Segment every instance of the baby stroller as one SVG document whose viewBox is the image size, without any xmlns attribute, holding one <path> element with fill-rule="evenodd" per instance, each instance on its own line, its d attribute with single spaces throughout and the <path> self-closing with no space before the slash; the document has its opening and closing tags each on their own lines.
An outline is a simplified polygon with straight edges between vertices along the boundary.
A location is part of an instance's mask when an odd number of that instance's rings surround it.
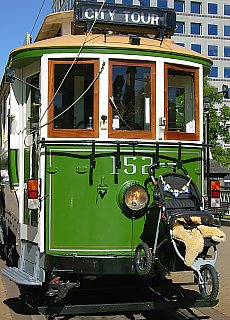
<svg viewBox="0 0 230 320">
<path fill-rule="evenodd" d="M 193 217 L 197 219 L 204 225 L 213 228 L 217 228 L 213 226 L 214 221 L 212 212 L 202 210 L 202 198 L 197 187 L 192 180 L 185 169 L 181 167 L 182 173 L 175 172 L 178 168 L 178 164 L 173 164 L 173 172 L 162 174 L 155 180 L 155 170 L 159 168 L 159 164 L 155 164 L 149 167 L 149 175 L 154 187 L 154 197 L 155 209 L 152 220 L 149 215 L 150 224 L 146 219 L 149 229 L 152 222 L 157 220 L 153 229 L 152 235 L 153 241 L 152 242 L 142 233 L 141 239 L 144 241 L 137 246 L 135 254 L 135 265 L 137 273 L 141 275 L 145 275 L 152 272 L 154 264 L 163 266 L 168 272 L 173 271 L 180 271 L 193 270 L 195 282 L 198 284 L 200 294 L 203 299 L 216 300 L 219 289 L 219 284 L 218 273 L 214 267 L 217 256 L 216 245 L 219 243 L 208 237 L 204 238 L 204 244 L 202 250 L 189 266 L 185 264 L 185 252 L 186 248 L 182 242 L 175 239 L 173 235 L 173 227 L 178 220 L 186 228 L 191 230 L 197 227 L 193 222 Z M 168 167 L 169 163 L 164 165 Z"/>
</svg>

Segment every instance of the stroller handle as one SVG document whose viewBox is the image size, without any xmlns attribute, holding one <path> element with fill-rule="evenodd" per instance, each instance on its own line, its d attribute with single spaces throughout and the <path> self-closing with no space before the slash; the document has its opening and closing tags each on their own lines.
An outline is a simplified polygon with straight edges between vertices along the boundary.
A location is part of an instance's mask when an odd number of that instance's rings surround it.
<svg viewBox="0 0 230 320">
<path fill-rule="evenodd" d="M 155 176 L 155 172 L 154 174 L 155 169 L 159 169 L 161 167 L 168 168 L 181 169 L 186 176 L 190 177 L 187 171 L 184 166 L 180 165 L 179 164 L 175 162 L 171 163 L 162 163 L 156 162 L 154 163 L 148 167 L 148 173 L 154 185 L 158 184 L 157 183 L 154 176 Z"/>
<path fill-rule="evenodd" d="M 158 167 L 160 166 L 156 163 L 155 163 L 151 165 L 150 165 L 148 169 L 148 172 L 151 179 L 154 185 L 158 184 L 157 183 L 154 177 L 154 170 Z"/>
</svg>

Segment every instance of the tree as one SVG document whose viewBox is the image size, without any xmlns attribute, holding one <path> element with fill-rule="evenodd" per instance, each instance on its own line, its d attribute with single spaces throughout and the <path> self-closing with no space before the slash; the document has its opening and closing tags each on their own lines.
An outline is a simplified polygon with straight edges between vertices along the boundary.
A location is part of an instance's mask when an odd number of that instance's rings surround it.
<svg viewBox="0 0 230 320">
<path fill-rule="evenodd" d="M 214 146 L 210 149 L 214 160 L 216 160 L 221 164 L 225 166 L 230 167 L 230 149 L 224 149 L 222 146 L 223 143 L 230 143 L 230 136 L 227 124 L 230 123 L 230 107 L 223 103 L 223 95 L 217 93 L 216 88 L 210 85 L 208 78 L 204 78 L 204 98 L 207 97 L 210 99 L 210 106 L 207 112 L 209 112 L 209 142 Z M 217 104 L 219 107 L 217 108 Z"/>
</svg>

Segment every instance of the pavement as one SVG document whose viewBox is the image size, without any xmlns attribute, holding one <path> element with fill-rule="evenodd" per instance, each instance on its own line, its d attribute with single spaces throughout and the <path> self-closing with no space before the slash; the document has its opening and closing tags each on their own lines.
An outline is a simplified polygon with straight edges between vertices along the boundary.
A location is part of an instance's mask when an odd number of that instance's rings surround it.
<svg viewBox="0 0 230 320">
<path fill-rule="evenodd" d="M 10 310 L 6 304 L 4 304 L 4 302 L 7 298 L 7 296 L 4 285 L 3 284 L 2 277 L 0 277 L 0 309 L 1 319 L 7 320 L 11 320 L 12 319 L 11 315 L 11 311 Z"/>
<path fill-rule="evenodd" d="M 230 320 L 230 300 L 229 302 L 230 294 L 230 221 L 223 221 L 221 226 L 221 230 L 225 232 L 227 238 L 226 242 L 219 244 L 217 251 L 218 255 L 217 260 L 215 267 L 220 275 L 220 282 L 219 301 L 218 305 L 212 308 L 201 308 L 197 309 L 204 315 L 199 318 L 201 319 L 226 320 Z M 19 293 L 17 287 L 10 281 L 5 277 L 4 278 L 1 274 L 0 279 L 0 320 L 27 320 L 31 319 L 35 320 L 35 316 L 41 319 L 41 316 L 37 316 L 33 315 L 31 318 L 29 310 L 23 312 L 21 309 L 22 306 L 18 298 Z M 178 274 L 180 281 L 187 277 L 180 272 L 180 274 Z M 0 260 L 0 269 L 4 267 L 4 262 Z M 209 316 L 210 318 L 206 317 Z"/>
<path fill-rule="evenodd" d="M 223 221 L 221 226 L 221 230 L 225 232 L 227 238 L 226 242 L 222 243 L 218 245 L 217 253 L 218 253 L 217 261 L 215 267 L 219 273 L 220 275 L 219 279 L 220 281 L 220 289 L 218 299 L 219 297 L 219 302 L 217 306 L 213 308 L 216 311 L 218 311 L 230 319 L 230 303 L 229 299 L 230 295 L 230 221 Z"/>
</svg>

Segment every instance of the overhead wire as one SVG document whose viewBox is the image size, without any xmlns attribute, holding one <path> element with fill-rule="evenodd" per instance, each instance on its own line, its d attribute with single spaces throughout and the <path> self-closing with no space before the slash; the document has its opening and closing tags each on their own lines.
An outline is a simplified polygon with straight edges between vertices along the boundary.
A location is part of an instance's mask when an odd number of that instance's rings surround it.
<svg viewBox="0 0 230 320">
<path fill-rule="evenodd" d="M 53 97 L 49 103 L 46 109 L 41 116 L 40 121 L 40 123 L 49 109 L 53 102 L 55 98 L 63 84 L 68 75 L 75 63 L 78 59 L 87 41 L 90 34 L 91 34 L 95 24 L 103 8 L 106 1 L 107 0 L 104 0 L 97 14 L 96 16 L 95 14 L 95 18 L 91 26 L 89 31 L 87 32 L 84 40 L 81 46 L 78 51 L 77 55 L 75 57 L 66 73 L 56 91 Z"/>
<path fill-rule="evenodd" d="M 99 77 L 102 72 L 103 72 L 105 63 L 103 63 L 101 68 L 99 72 L 97 74 L 93 80 L 82 94 L 69 106 L 59 114 L 51 119 L 51 120 L 47 122 L 47 123 L 40 126 L 39 129 L 43 128 L 45 126 L 50 124 L 55 120 L 61 116 L 65 113 L 77 103 L 88 91 L 94 84 Z"/>
<path fill-rule="evenodd" d="M 86 93 L 93 85 L 99 77 L 101 73 L 104 69 L 104 62 L 102 65 L 101 69 L 91 83 L 83 93 L 68 107 L 62 112 L 46 123 L 42 125 L 41 126 L 41 122 L 47 112 L 52 104 L 55 98 L 64 82 L 75 63 L 79 57 L 84 47 L 88 40 L 89 34 L 91 34 L 99 15 L 103 8 L 106 1 L 107 0 L 104 0 L 97 14 L 89 30 L 86 35 L 84 40 L 80 48 L 79 49 L 77 54 L 66 73 L 56 91 L 52 99 L 49 103 L 46 109 L 41 116 L 38 124 L 37 128 L 35 128 L 29 133 L 28 133 L 24 139 L 24 144 L 28 136 L 33 134 L 33 133 L 50 124 L 59 117 L 61 116 L 76 104 Z M 44 5 L 45 0 L 44 0 L 42 6 Z M 33 142 L 31 145 L 35 142 L 33 140 Z"/>
<path fill-rule="evenodd" d="M 37 23 L 39 17 L 41 13 L 41 12 L 46 0 L 43 0 L 42 4 L 39 11 L 34 23 L 34 24 L 30 33 L 31 36 L 33 32 Z"/>
</svg>

